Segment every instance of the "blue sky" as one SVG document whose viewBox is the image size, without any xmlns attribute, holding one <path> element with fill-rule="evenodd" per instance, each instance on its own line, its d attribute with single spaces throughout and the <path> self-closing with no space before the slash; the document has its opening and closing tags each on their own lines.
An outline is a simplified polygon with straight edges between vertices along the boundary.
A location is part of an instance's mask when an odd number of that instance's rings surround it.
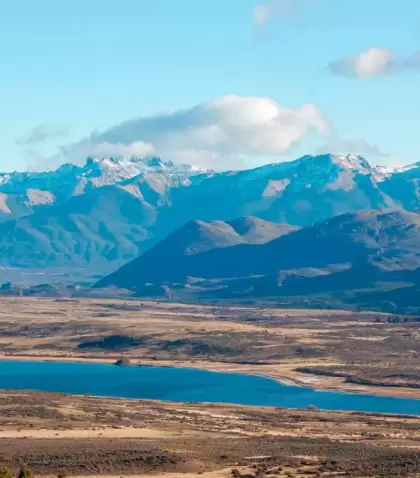
<svg viewBox="0 0 420 478">
<path fill-rule="evenodd" d="M 194 162 L 211 167 L 242 167 L 268 161 L 291 159 L 299 155 L 327 149 L 362 153 L 374 163 L 408 163 L 420 160 L 417 141 L 420 124 L 420 16 L 420 2 L 416 0 L 385 1 L 381 0 L 274 0 L 266 2 L 246 0 L 74 0 L 65 3 L 54 0 L 16 0 L 2 5 L 0 20 L 0 168 L 4 170 L 51 167 L 63 160 L 82 162 L 87 153 L 107 154 L 155 151 L 171 159 Z M 286 15 L 285 7 L 299 7 Z M 123 123 L 134 118 L 142 118 L 137 122 Z M 312 110 L 302 110 L 303 105 L 311 105 Z"/>
</svg>

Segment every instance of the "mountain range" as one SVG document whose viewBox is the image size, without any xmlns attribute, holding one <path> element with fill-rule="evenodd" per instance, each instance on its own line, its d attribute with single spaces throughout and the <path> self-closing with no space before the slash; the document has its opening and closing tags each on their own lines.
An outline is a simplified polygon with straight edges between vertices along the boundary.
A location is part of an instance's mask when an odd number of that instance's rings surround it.
<svg viewBox="0 0 420 478">
<path fill-rule="evenodd" d="M 370 209 L 385 210 L 417 211 L 420 207 L 420 163 L 394 170 L 372 166 L 361 156 L 322 155 L 318 156 L 305 156 L 295 161 L 271 164 L 249 170 L 216 172 L 173 163 L 156 157 L 138 158 L 88 158 L 83 167 L 65 163 L 53 172 L 0 173 L 0 267 L 51 268 L 81 267 L 91 271 L 111 271 L 140 255 L 191 220 L 206 221 L 231 221 L 238 218 L 251 216 L 266 221 L 302 227 L 310 226 L 344 213 Z M 224 240 L 233 240 L 228 233 Z"/>
<path fill-rule="evenodd" d="M 102 276 L 96 288 L 116 287 L 140 296 L 216 299 L 274 299 L 293 304 L 309 300 L 316 305 L 351 305 L 389 310 L 420 311 L 420 163 L 397 169 L 372 166 L 361 156 L 326 155 L 305 156 L 295 161 L 271 164 L 249 170 L 216 172 L 173 163 L 157 157 L 137 158 L 88 158 L 83 166 L 64 164 L 52 172 L 0 173 L 0 268 L 7 281 L 8 270 L 54 271 L 59 278 L 72 270 L 72 277 Z"/>
<path fill-rule="evenodd" d="M 244 171 L 215 172 L 172 163 L 156 157 L 138 158 L 89 158 L 83 166 L 65 164 L 52 172 L 0 173 L 0 267 L 52 268 L 63 267 L 83 267 L 89 270 L 111 271 L 150 249 L 185 224 L 193 220 L 209 223 L 220 221 L 235 229 L 231 222 L 237 218 L 252 217 L 264 220 L 268 239 L 274 239 L 276 227 L 266 222 L 277 223 L 305 228 L 345 213 L 367 210 L 392 210 L 413 212 L 420 209 L 420 163 L 394 170 L 372 166 L 361 156 L 320 155 L 303 157 L 292 162 L 276 163 Z M 230 231 L 222 241 L 234 241 Z"/>
<path fill-rule="evenodd" d="M 117 265 L 137 256 L 153 238 L 153 230 L 159 210 L 169 206 L 169 194 L 171 190 L 189 185 L 191 176 L 202 172 L 186 165 L 176 165 L 171 162 L 165 162 L 158 158 L 107 158 L 99 159 L 89 158 L 83 167 L 66 164 L 54 171 L 42 173 L 4 173 L 0 175 L 0 266 L 37 268 L 76 267 L 89 265 L 93 268 Z"/>
</svg>

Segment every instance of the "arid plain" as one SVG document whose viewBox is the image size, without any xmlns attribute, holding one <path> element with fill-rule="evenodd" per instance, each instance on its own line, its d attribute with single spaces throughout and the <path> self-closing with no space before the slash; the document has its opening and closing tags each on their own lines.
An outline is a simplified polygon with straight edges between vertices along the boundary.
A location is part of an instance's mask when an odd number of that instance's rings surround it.
<svg viewBox="0 0 420 478">
<path fill-rule="evenodd" d="M 0 458 L 14 466 L 26 462 L 39 474 L 54 475 L 61 471 L 78 476 L 98 475 L 123 476 L 156 474 L 171 477 L 205 473 L 211 478 L 243 474 L 257 476 L 416 476 L 420 471 L 420 420 L 414 417 L 231 406 L 224 405 L 176 404 L 135 400 L 76 397 L 45 393 L 4 391 L 0 393 Z M 116 300 L 19 298 L 0 298 L 0 352 L 3 359 L 27 359 L 114 362 L 121 359 L 137 364 L 196 367 L 206 369 L 266 375 L 285 382 L 318 388 L 420 398 L 420 324 L 415 317 L 400 317 L 374 313 L 357 313 L 334 311 L 286 310 L 258 307 L 211 306 Z"/>
</svg>

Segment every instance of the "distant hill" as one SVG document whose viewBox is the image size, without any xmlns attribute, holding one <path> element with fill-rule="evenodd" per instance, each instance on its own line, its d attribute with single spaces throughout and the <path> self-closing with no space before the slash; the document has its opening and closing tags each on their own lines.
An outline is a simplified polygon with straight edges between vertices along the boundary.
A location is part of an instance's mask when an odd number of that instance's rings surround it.
<svg viewBox="0 0 420 478">
<path fill-rule="evenodd" d="M 201 256 L 208 252 L 223 249 L 232 249 L 234 245 L 253 244 L 262 244 L 299 229 L 295 226 L 271 223 L 257 218 L 247 217 L 227 222 L 215 221 L 207 223 L 203 221 L 190 221 L 137 259 L 124 266 L 115 273 L 107 277 L 100 282 L 99 287 L 113 285 L 122 288 L 131 288 L 135 287 L 134 281 L 141 276 L 141 281 L 145 283 L 156 280 L 164 280 L 164 277 L 175 277 L 182 273 L 185 259 L 192 256 Z"/>
<path fill-rule="evenodd" d="M 201 221 L 190 221 L 159 244 L 154 249 L 154 253 L 158 252 L 161 255 L 171 255 L 180 254 L 191 255 L 229 246 L 240 244 L 262 244 L 299 229 L 298 227 L 285 224 L 273 223 L 253 217 L 244 217 L 228 221 L 213 221 L 209 222 Z"/>
<path fill-rule="evenodd" d="M 371 294 L 381 281 L 387 284 L 382 287 L 403 287 L 416 284 L 420 276 L 420 215 L 399 210 L 381 211 L 368 211 L 343 214 L 313 226 L 294 231 L 286 230 L 275 239 L 255 242 L 248 241 L 234 242 L 231 230 L 224 225 L 215 235 L 211 226 L 194 223 L 188 224 L 133 261 L 99 282 L 97 287 L 112 286 L 133 290 L 138 295 L 163 294 L 168 290 L 182 294 L 186 292 L 193 294 L 197 297 L 236 298 L 286 297 L 319 294 L 337 294 L 367 289 Z"/>
</svg>

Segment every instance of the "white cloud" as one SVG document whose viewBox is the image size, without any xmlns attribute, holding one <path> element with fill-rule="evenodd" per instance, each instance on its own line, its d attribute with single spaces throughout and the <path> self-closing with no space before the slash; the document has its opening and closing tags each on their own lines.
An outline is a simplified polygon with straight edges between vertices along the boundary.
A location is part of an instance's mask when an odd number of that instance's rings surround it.
<svg viewBox="0 0 420 478">
<path fill-rule="evenodd" d="M 105 157 L 109 156 L 118 157 L 129 157 L 136 156 L 143 157 L 155 154 L 155 150 L 153 145 L 139 141 L 128 144 L 103 142 L 98 143 L 93 141 L 90 139 L 86 139 L 67 148 L 63 146 L 61 149 L 62 153 L 67 156 L 76 156 L 85 159 L 88 157 Z"/>
<path fill-rule="evenodd" d="M 142 117 L 122 123 L 101 133 L 93 133 L 90 137 L 70 146 L 62 148 L 62 154 L 71 162 L 82 162 L 87 155 L 96 156 L 121 155 L 128 156 L 135 155 L 142 156 L 155 153 L 179 162 L 188 162 L 214 168 L 216 163 L 222 167 L 234 167 L 235 163 L 239 168 L 244 162 L 244 157 L 270 157 L 286 154 L 293 147 L 308 135 L 327 136 L 330 132 L 330 126 L 319 110 L 313 105 L 304 105 L 296 109 L 282 107 L 273 100 L 262 97 L 244 97 L 231 95 L 219 98 L 188 109 L 153 117 Z"/>
<path fill-rule="evenodd" d="M 299 8 L 300 0 L 269 0 L 259 4 L 254 8 L 253 13 L 253 18 L 254 22 L 257 27 L 262 28 L 266 26 L 272 19 L 280 17 L 295 16 L 297 13 Z"/>
<path fill-rule="evenodd" d="M 341 59 L 330 62 L 328 66 L 329 70 L 334 74 L 342 76 L 360 78 L 371 78 L 395 74 L 408 70 L 420 70 L 420 52 L 415 52 L 406 56 L 399 56 L 387 48 L 373 47 L 356 55 L 347 56 Z"/>
<path fill-rule="evenodd" d="M 270 19 L 272 15 L 271 14 L 270 5 L 266 4 L 258 4 L 254 9 L 253 14 L 254 22 L 257 27 L 262 27 L 266 25 Z"/>
</svg>

